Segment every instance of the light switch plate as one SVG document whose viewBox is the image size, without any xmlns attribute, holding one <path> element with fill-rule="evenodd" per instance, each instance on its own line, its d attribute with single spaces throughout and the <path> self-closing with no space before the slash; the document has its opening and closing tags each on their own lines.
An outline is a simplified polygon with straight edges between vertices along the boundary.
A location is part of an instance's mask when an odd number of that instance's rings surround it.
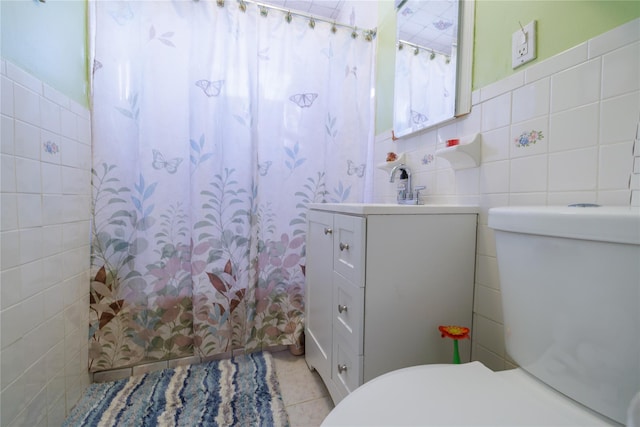
<svg viewBox="0 0 640 427">
<path fill-rule="evenodd" d="M 520 28 L 512 34 L 512 68 L 516 68 L 536 58 L 536 22 L 535 20 Z"/>
</svg>

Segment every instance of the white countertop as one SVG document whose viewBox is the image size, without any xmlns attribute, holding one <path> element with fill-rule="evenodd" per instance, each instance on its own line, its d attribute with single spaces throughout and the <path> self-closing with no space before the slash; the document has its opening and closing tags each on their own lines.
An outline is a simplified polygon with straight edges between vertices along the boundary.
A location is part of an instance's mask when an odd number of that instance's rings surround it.
<svg viewBox="0 0 640 427">
<path fill-rule="evenodd" d="M 438 204 L 410 205 L 388 204 L 364 203 L 313 203 L 308 205 L 309 209 L 349 214 L 370 215 L 413 214 L 476 214 L 480 211 L 478 206 L 448 205 Z"/>
</svg>

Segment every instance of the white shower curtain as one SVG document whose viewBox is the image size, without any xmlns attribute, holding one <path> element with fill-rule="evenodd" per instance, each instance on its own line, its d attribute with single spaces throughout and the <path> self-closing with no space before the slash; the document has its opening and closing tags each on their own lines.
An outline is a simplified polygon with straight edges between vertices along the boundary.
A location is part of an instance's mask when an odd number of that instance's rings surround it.
<svg viewBox="0 0 640 427">
<path fill-rule="evenodd" d="M 233 0 L 221 7 L 209 0 L 164 1 L 92 2 L 93 104 L 93 217 L 90 346 L 90 367 L 93 371 L 192 355 L 206 357 L 240 348 L 249 351 L 269 346 L 295 343 L 303 329 L 306 207 L 310 201 L 360 202 L 368 199 L 373 132 L 372 98 L 374 43 L 341 27 L 334 34 L 329 23 L 317 22 L 313 29 L 306 18 L 285 19 L 285 13 L 247 3 L 245 11 Z"/>
<path fill-rule="evenodd" d="M 394 129 L 399 130 L 405 130 L 404 134 L 417 131 L 431 125 L 453 117 L 455 109 L 456 50 L 454 45 L 450 56 L 432 52 L 422 48 L 415 54 L 415 47 L 407 45 L 396 51 L 394 119 Z"/>
</svg>

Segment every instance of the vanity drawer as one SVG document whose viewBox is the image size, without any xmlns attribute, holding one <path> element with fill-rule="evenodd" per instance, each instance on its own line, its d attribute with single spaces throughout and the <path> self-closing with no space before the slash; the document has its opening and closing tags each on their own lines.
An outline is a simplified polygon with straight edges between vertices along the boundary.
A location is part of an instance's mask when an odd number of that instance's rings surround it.
<svg viewBox="0 0 640 427">
<path fill-rule="evenodd" d="M 333 265 L 334 271 L 338 272 L 346 279 L 360 287 L 364 286 L 365 232 L 365 218 L 346 215 L 335 215 L 334 220 L 334 232 Z"/>
<path fill-rule="evenodd" d="M 362 354 L 363 350 L 363 341 L 364 303 L 364 292 L 365 288 L 356 286 L 337 273 L 333 272 L 333 325 L 345 338 L 358 354 Z"/>
<path fill-rule="evenodd" d="M 337 387 L 340 394 L 340 399 L 345 397 L 363 383 L 363 356 L 358 354 L 338 330 L 334 329 L 333 363 L 332 370 L 332 378 L 334 383 Z"/>
</svg>

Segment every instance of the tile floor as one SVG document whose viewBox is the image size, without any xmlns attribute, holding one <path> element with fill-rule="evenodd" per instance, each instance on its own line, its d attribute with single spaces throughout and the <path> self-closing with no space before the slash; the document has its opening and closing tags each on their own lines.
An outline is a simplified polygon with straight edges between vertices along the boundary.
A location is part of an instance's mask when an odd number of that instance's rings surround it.
<svg viewBox="0 0 640 427">
<path fill-rule="evenodd" d="M 287 350 L 272 353 L 283 398 L 289 417 L 291 427 L 310 427 L 319 426 L 323 420 L 333 408 L 333 403 L 325 386 L 317 372 L 309 370 L 303 356 L 294 356 Z"/>
</svg>

